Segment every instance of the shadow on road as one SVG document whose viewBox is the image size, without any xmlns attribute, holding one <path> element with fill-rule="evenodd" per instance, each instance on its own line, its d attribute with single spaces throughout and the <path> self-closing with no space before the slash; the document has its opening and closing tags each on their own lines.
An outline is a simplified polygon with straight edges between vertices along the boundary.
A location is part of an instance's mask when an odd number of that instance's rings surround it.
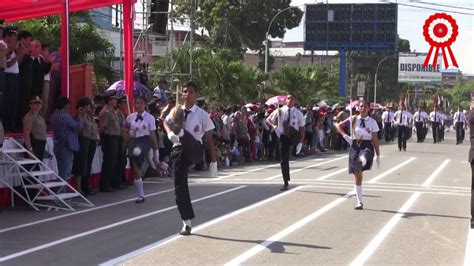
<svg viewBox="0 0 474 266">
<path fill-rule="evenodd" d="M 273 253 L 277 253 L 296 254 L 294 253 L 285 252 L 285 246 L 291 246 L 307 248 L 314 249 L 333 249 L 330 247 L 322 246 L 305 244 L 286 242 L 277 241 L 266 247 Z M 195 236 L 210 239 L 225 241 L 239 242 L 244 243 L 248 243 L 259 244 L 265 241 L 266 240 L 252 240 L 240 239 L 228 238 L 212 236 L 200 234 L 193 234 L 193 236 Z"/>
<path fill-rule="evenodd" d="M 454 219 L 465 219 L 469 220 L 470 219 L 469 217 L 459 216 L 444 215 L 425 213 L 419 213 L 411 212 L 407 212 L 403 214 L 402 218 L 406 218 L 408 219 L 416 217 L 430 216 L 431 217 L 449 218 Z M 364 211 L 366 211 L 381 212 L 395 214 L 399 214 L 399 211 L 385 210 L 372 209 L 364 208 Z"/>
</svg>

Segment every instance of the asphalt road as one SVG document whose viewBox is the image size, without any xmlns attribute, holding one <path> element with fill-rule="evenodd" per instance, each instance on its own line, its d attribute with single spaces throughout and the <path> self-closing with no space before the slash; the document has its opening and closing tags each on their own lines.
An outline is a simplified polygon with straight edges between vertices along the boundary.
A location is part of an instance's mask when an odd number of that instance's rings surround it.
<svg viewBox="0 0 474 266">
<path fill-rule="evenodd" d="M 16 207 L 0 212 L 0 265 L 95 265 L 99 264 L 150 265 L 277 264 L 281 265 L 298 264 L 386 265 L 390 264 L 417 265 L 474 265 L 474 233 L 469 229 L 470 179 L 470 167 L 467 161 L 468 144 L 455 145 L 453 133 L 447 133 L 445 142 L 432 144 L 429 138 L 426 143 L 418 143 L 411 138 L 406 152 L 399 152 L 395 143 L 382 144 L 382 165 L 364 173 L 364 211 L 353 210 L 355 204 L 353 177 L 347 173 L 347 154 L 332 152 L 294 159 L 290 165 L 292 179 L 289 192 L 280 192 L 281 178 L 279 166 L 276 162 L 241 165 L 220 171 L 218 178 L 207 178 L 205 172 L 192 173 L 190 189 L 197 218 L 193 220 L 193 236 L 182 237 L 176 234 L 182 225 L 174 201 L 173 183 L 170 179 L 148 178 L 145 183 L 146 203 L 134 204 L 136 192 L 134 187 L 118 192 L 90 196 L 95 208 L 81 208 L 76 212 L 36 212 L 27 207 Z"/>
</svg>

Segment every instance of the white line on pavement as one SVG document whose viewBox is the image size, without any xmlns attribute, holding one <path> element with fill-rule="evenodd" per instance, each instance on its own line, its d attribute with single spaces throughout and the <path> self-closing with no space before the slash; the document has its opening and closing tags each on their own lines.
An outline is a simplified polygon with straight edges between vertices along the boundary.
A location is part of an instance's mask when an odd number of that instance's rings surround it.
<svg viewBox="0 0 474 266">
<path fill-rule="evenodd" d="M 282 193 L 276 195 L 243 208 L 229 213 L 225 215 L 221 216 L 210 221 L 193 228 L 192 232 L 196 232 L 235 216 L 258 207 L 267 203 L 274 200 L 287 195 L 292 192 L 296 191 L 297 189 L 304 188 L 304 186 L 300 187 L 294 188 Z M 181 237 L 180 235 L 176 234 L 151 244 L 129 253 L 108 261 L 99 265 L 115 265 L 152 250 L 169 243 Z"/>
<path fill-rule="evenodd" d="M 376 236 L 362 252 L 358 256 L 350 265 L 355 266 L 363 265 L 365 262 L 373 253 L 382 242 L 385 238 L 395 226 L 404 214 L 412 205 L 421 194 L 422 193 L 418 192 L 412 195 L 409 199 L 390 220 Z"/>
<path fill-rule="evenodd" d="M 266 248 L 275 242 L 279 240 L 302 227 L 315 219 L 321 215 L 335 207 L 344 201 L 349 197 L 356 192 L 353 190 L 342 197 L 328 204 L 302 219 L 293 224 L 282 231 L 272 236 L 268 239 L 262 242 L 238 256 L 225 264 L 226 266 L 235 265 L 239 265 Z"/>
<path fill-rule="evenodd" d="M 384 173 L 377 176 L 368 181 L 367 183 L 374 183 L 381 179 L 382 178 L 395 171 L 409 163 L 416 159 L 415 157 L 411 157 L 411 158 L 404 162 L 399 164 L 396 166 L 385 172 Z"/>
<path fill-rule="evenodd" d="M 131 222 L 161 213 L 177 208 L 176 206 L 172 206 L 166 208 L 138 216 L 115 223 L 104 226 L 91 230 L 78 234 L 74 235 L 45 244 L 19 252 L 8 255 L 0 258 L 0 262 L 3 262 L 9 260 L 34 252 L 57 245 L 66 242 L 89 235 L 112 228 Z M 245 186 L 240 186 L 210 195 L 193 200 L 192 203 L 194 203 L 218 196 L 238 190 L 247 187 Z"/>
<path fill-rule="evenodd" d="M 221 176 L 217 178 L 213 178 L 212 180 L 219 180 L 234 176 L 240 175 L 244 174 L 261 170 L 277 166 L 280 166 L 279 162 L 278 164 L 273 164 L 258 168 L 252 169 L 247 171 L 237 172 L 232 174 Z M 290 161 L 290 163 L 297 162 L 313 161 L 317 161 L 324 160 L 321 158 L 315 158 L 317 159 L 313 159 L 305 160 L 307 159 L 300 160 L 296 160 Z M 309 157 L 312 158 L 314 157 Z"/>
<path fill-rule="evenodd" d="M 474 265 L 474 229 L 472 229 L 470 228 L 468 232 L 468 237 L 466 245 L 465 257 L 464 262 L 464 266 L 470 266 Z"/>
<path fill-rule="evenodd" d="M 408 200 L 400 209 L 390 220 L 375 237 L 369 244 L 357 257 L 351 264 L 351 266 L 356 266 L 363 265 L 366 261 L 373 253 L 396 225 L 400 220 L 406 211 L 409 209 L 422 193 L 420 192 L 415 192 Z M 441 169 L 445 167 L 444 163 L 438 167 L 427 179 L 424 183 L 430 184 L 427 182 L 434 179 L 441 171 Z"/>
<path fill-rule="evenodd" d="M 35 225 L 60 219 L 84 213 L 106 208 L 124 203 L 134 201 L 136 200 L 136 197 L 133 198 L 100 206 L 75 212 L 49 218 L 29 223 L 19 225 L 3 229 L 0 229 L 0 233 L 2 233 L 22 228 Z M 173 191 L 174 191 L 174 187 L 173 189 L 170 189 L 153 193 L 145 195 L 145 197 L 149 197 L 158 195 Z"/>
<path fill-rule="evenodd" d="M 433 172 L 431 176 L 424 182 L 422 186 L 425 187 L 429 186 L 431 183 L 435 178 L 442 170 L 450 161 L 451 160 L 447 159 L 435 170 L 437 171 Z"/>
<path fill-rule="evenodd" d="M 322 165 L 336 161 L 340 160 L 341 159 L 349 157 L 347 155 L 345 156 L 339 157 L 335 159 L 334 159 L 319 163 L 304 167 L 303 168 L 292 171 L 290 171 L 290 175 L 291 174 L 305 170 L 309 168 L 310 168 Z M 270 180 L 283 176 L 280 174 L 278 174 L 265 179 L 263 180 Z"/>
<path fill-rule="evenodd" d="M 332 173 L 325 175 L 316 179 L 316 180 L 321 181 L 321 180 L 325 180 L 330 177 L 336 175 L 345 171 L 349 171 L 348 170 L 347 168 L 342 168 L 344 169 L 341 169 Z"/>
</svg>

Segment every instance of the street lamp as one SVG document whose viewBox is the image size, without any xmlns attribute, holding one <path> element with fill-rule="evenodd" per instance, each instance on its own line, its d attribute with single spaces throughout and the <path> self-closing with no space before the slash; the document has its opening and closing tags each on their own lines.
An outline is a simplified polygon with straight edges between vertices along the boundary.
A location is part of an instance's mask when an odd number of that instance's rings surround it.
<svg viewBox="0 0 474 266">
<path fill-rule="evenodd" d="M 298 5 L 294 6 L 291 6 L 283 9 L 274 15 L 270 22 L 267 30 L 265 36 L 266 36 L 265 43 L 265 73 L 268 72 L 268 47 L 269 31 L 272 24 L 274 20 L 277 16 L 283 12 L 292 8 L 298 7 L 304 5 Z"/>
<path fill-rule="evenodd" d="M 386 60 L 392 56 L 394 55 L 390 55 L 388 56 L 387 56 L 380 61 L 379 62 L 376 69 L 375 75 L 374 94 L 374 106 L 376 103 L 377 87 L 377 78 L 379 66 L 380 66 L 382 62 Z"/>
</svg>

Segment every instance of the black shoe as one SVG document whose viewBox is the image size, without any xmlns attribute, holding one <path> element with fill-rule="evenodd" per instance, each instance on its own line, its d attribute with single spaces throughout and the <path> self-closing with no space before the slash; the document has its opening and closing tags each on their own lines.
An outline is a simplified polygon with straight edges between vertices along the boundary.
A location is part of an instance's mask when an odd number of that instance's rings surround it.
<svg viewBox="0 0 474 266">
<path fill-rule="evenodd" d="M 191 235 L 191 227 L 186 225 L 187 226 L 183 227 L 179 233 L 179 234 L 184 236 Z"/>
<path fill-rule="evenodd" d="M 406 148 L 403 148 L 404 151 L 406 151 Z"/>
<path fill-rule="evenodd" d="M 95 191 L 88 191 L 84 193 L 89 196 L 95 195 L 98 193 Z"/>
<path fill-rule="evenodd" d="M 356 210 L 363 210 L 363 203 L 360 203 L 358 204 L 353 208 Z"/>
<path fill-rule="evenodd" d="M 145 198 L 141 196 L 139 196 L 135 201 L 136 204 L 144 203 L 145 202 Z"/>
<path fill-rule="evenodd" d="M 288 189 L 288 184 L 284 184 L 280 189 L 282 191 L 287 191 Z"/>
<path fill-rule="evenodd" d="M 129 188 L 125 185 L 123 184 L 122 184 L 119 185 L 111 187 L 116 190 L 121 190 Z"/>
<path fill-rule="evenodd" d="M 100 189 L 100 192 L 114 192 L 115 190 L 111 188 L 103 188 L 105 189 Z"/>
</svg>

